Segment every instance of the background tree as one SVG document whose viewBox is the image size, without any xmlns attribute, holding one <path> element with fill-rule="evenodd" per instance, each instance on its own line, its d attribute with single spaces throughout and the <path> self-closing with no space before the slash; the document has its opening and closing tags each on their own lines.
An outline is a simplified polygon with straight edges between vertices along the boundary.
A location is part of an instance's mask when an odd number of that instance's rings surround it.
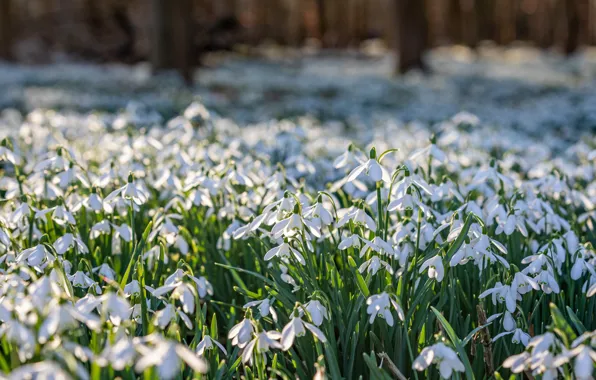
<svg viewBox="0 0 596 380">
<path fill-rule="evenodd" d="M 425 2 L 420 0 L 396 0 L 397 23 L 398 45 L 398 56 L 397 73 L 404 73 L 411 69 L 419 68 L 426 72 L 427 68 L 423 60 L 423 54 L 427 46 L 427 24 L 425 8 Z"/>
<path fill-rule="evenodd" d="M 153 33 L 151 51 L 151 60 L 154 70 L 169 69 L 175 69 L 179 71 L 188 84 L 192 79 L 192 70 L 194 66 L 196 55 L 193 34 L 193 4 L 192 0 L 152 0 Z"/>
<path fill-rule="evenodd" d="M 10 60 L 12 57 L 13 29 L 12 24 L 11 0 L 2 0 L 0 3 L 0 59 Z"/>
</svg>

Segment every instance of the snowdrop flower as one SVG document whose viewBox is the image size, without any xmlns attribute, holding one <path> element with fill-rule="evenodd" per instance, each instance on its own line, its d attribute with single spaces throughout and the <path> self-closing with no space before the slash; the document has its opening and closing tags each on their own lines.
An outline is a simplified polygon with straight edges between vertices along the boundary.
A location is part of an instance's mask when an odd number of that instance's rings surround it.
<svg viewBox="0 0 596 380">
<path fill-rule="evenodd" d="M 75 246 L 79 254 L 87 254 L 89 251 L 85 243 L 81 240 L 80 236 L 75 236 L 71 233 L 67 233 L 56 240 L 53 245 L 54 248 L 59 255 L 62 255 L 67 252 L 67 251 Z"/>
<path fill-rule="evenodd" d="M 132 241 L 132 228 L 128 225 L 124 223 L 120 225 L 111 224 L 115 232 L 115 236 L 128 243 Z M 106 228 L 102 226 L 101 228 Z"/>
<path fill-rule="evenodd" d="M 418 175 L 411 173 L 409 169 L 406 168 L 405 172 L 405 176 L 399 181 L 394 184 L 395 193 L 403 195 L 407 194 L 413 190 L 409 188 L 414 187 L 417 189 L 421 190 L 427 194 L 432 197 L 433 193 L 431 188 L 427 182 Z"/>
<path fill-rule="evenodd" d="M 103 199 L 97 193 L 97 187 L 92 187 L 92 193 L 84 200 L 83 204 L 86 208 L 98 213 L 104 210 L 108 213 L 112 213 L 113 210 L 110 204 L 104 203 Z"/>
<path fill-rule="evenodd" d="M 512 287 L 508 285 L 504 285 L 500 282 L 497 282 L 494 287 L 482 292 L 479 296 L 480 299 L 484 298 L 489 295 L 493 296 L 492 297 L 492 302 L 495 306 L 497 302 L 506 304 L 507 309 L 510 313 L 514 313 L 517 305 L 517 300 L 522 298 L 518 295 L 517 288 L 512 289 Z"/>
<path fill-rule="evenodd" d="M 114 293 L 109 293 L 101 297 L 103 304 L 101 311 L 102 311 L 102 315 L 106 313 L 113 325 L 119 326 L 122 322 L 127 321 L 130 317 L 132 310 L 129 303 L 124 299 Z"/>
<path fill-rule="evenodd" d="M 21 163 L 21 159 L 19 155 L 15 153 L 12 149 L 11 143 L 7 139 L 3 139 L 1 144 L 0 147 L 0 161 L 7 161 L 13 164 L 14 165 L 20 165 Z"/>
<path fill-rule="evenodd" d="M 372 275 L 375 275 L 381 268 L 385 268 L 389 273 L 389 274 L 393 274 L 393 270 L 390 265 L 390 264 L 385 261 L 381 260 L 378 256 L 373 256 L 372 258 L 364 262 L 359 268 L 359 273 L 363 273 L 366 271 Z"/>
<path fill-rule="evenodd" d="M 315 326 L 319 326 L 323 323 L 324 319 L 329 320 L 328 312 L 326 308 L 320 301 L 316 300 L 312 300 L 307 303 L 304 306 L 310 317 L 312 321 Z M 304 314 L 303 308 L 302 307 L 298 309 L 300 317 Z"/>
<path fill-rule="evenodd" d="M 124 337 L 119 339 L 116 343 L 112 345 L 108 342 L 97 361 L 98 365 L 104 367 L 109 365 L 116 370 L 122 370 L 127 366 L 132 364 L 137 354 L 134 344 L 129 339 Z"/>
<path fill-rule="evenodd" d="M 377 161 L 376 152 L 375 148 L 372 148 L 370 152 L 370 159 L 364 162 L 363 162 L 352 170 L 347 177 L 347 181 L 351 182 L 357 179 L 361 175 L 359 174 L 365 173 L 371 180 L 375 182 L 383 181 L 388 184 L 391 180 L 391 177 L 385 168 Z"/>
<path fill-rule="evenodd" d="M 445 271 L 444 270 L 443 262 L 441 256 L 437 255 L 425 261 L 419 269 L 419 273 L 424 272 L 428 267 L 428 274 L 429 278 L 435 278 L 439 282 L 443 281 Z"/>
<path fill-rule="evenodd" d="M 447 346 L 443 343 L 439 342 L 429 347 L 425 347 L 420 354 L 415 360 L 413 364 L 413 369 L 420 371 L 424 371 L 432 364 L 438 364 L 441 377 L 447 379 L 452 378 L 453 371 L 460 372 L 465 372 L 465 367 L 453 349 Z"/>
<path fill-rule="evenodd" d="M 81 271 L 77 271 L 72 275 L 67 277 L 71 282 L 73 286 L 83 288 L 88 288 L 96 285 L 95 281 L 91 278 Z"/>
<path fill-rule="evenodd" d="M 227 355 L 227 352 L 223 345 L 216 340 L 212 339 L 209 335 L 204 335 L 202 340 L 201 340 L 197 346 L 196 351 L 197 355 L 202 356 L 204 356 L 205 351 L 214 349 L 214 344 L 222 351 L 224 355 Z"/>
<path fill-rule="evenodd" d="M 132 280 L 131 282 L 126 285 L 125 286 L 123 290 L 124 293 L 127 297 L 132 295 L 136 295 L 140 294 L 141 291 L 139 282 L 136 280 Z"/>
<path fill-rule="evenodd" d="M 503 332 L 501 333 L 496 335 L 492 340 L 494 342 L 503 337 L 507 335 L 513 334 L 512 341 L 512 343 L 516 344 L 520 344 L 521 343 L 524 347 L 528 345 L 530 339 L 530 335 L 529 335 L 518 328 L 514 329 L 516 330 Z"/>
<path fill-rule="evenodd" d="M 382 239 L 377 235 L 371 242 L 363 238 L 359 238 L 366 244 L 360 249 L 359 257 L 363 257 L 366 252 L 370 249 L 375 252 L 391 256 L 395 255 L 395 252 L 393 248 L 389 243 Z"/>
<path fill-rule="evenodd" d="M 228 334 L 228 339 L 232 339 L 231 340 L 232 345 L 236 346 L 236 345 L 240 348 L 244 348 L 248 344 L 252 337 L 254 331 L 254 327 L 253 322 L 245 318 L 239 323 L 231 328 Z"/>
<path fill-rule="evenodd" d="M 172 291 L 171 297 L 174 299 L 179 299 L 182 305 L 182 308 L 185 313 L 189 313 L 191 314 L 195 312 L 195 297 L 194 288 L 188 284 L 182 281 L 178 281 L 170 284 L 167 284 L 156 289 L 151 292 L 154 297 L 160 297 Z"/>
<path fill-rule="evenodd" d="M 513 316 L 509 311 L 505 311 L 504 313 L 498 313 L 491 316 L 487 319 L 487 323 L 491 323 L 495 320 L 501 318 L 503 326 L 503 328 L 507 331 L 513 331 L 517 326 L 516 322 Z"/>
<path fill-rule="evenodd" d="M 292 346 L 296 337 L 301 337 L 305 335 L 307 329 L 319 340 L 324 343 L 327 341 L 325 336 L 319 328 L 314 325 L 309 323 L 302 320 L 300 316 L 293 316 L 283 329 L 281 335 L 281 346 L 284 351 L 289 350 Z"/>
<path fill-rule="evenodd" d="M 419 158 L 423 158 L 425 156 L 431 157 L 438 162 L 443 163 L 447 161 L 447 157 L 445 153 L 435 145 L 436 140 L 437 139 L 433 136 L 431 139 L 432 143 L 424 148 L 419 149 L 412 153 L 409 158 L 410 160 L 414 161 Z"/>
<path fill-rule="evenodd" d="M 61 147 L 56 149 L 56 155 L 46 159 L 42 161 L 35 165 L 33 169 L 34 172 L 41 172 L 48 169 L 56 171 L 64 171 L 68 169 L 69 165 L 69 161 L 63 157 L 65 149 Z"/>
<path fill-rule="evenodd" d="M 195 282 L 197 291 L 199 295 L 199 297 L 204 298 L 208 295 L 213 295 L 213 287 L 209 281 L 204 277 L 202 276 L 198 278 L 189 275 L 190 279 L 194 282 Z"/>
<path fill-rule="evenodd" d="M 503 367 L 508 368 L 514 373 L 521 373 L 526 369 L 528 360 L 530 359 L 530 354 L 524 351 L 520 354 L 516 355 L 512 355 L 503 362 Z"/>
<path fill-rule="evenodd" d="M 115 202 L 117 196 L 121 195 L 123 199 L 128 200 L 132 200 L 135 204 L 139 206 L 143 204 L 147 201 L 148 197 L 142 188 L 134 183 L 133 175 L 129 173 L 127 184 L 115 190 L 106 197 L 104 201 L 107 203 Z"/>
<path fill-rule="evenodd" d="M 67 224 L 76 225 L 76 221 L 72 213 L 67 210 L 62 204 L 58 206 L 42 210 L 37 210 L 35 214 L 35 219 L 39 219 L 44 218 L 46 214 L 52 213 L 52 220 L 57 224 L 61 226 L 65 226 Z"/>
<path fill-rule="evenodd" d="M 300 252 L 294 248 L 289 244 L 289 243 L 285 242 L 280 245 L 272 248 L 265 255 L 263 260 L 268 261 L 275 257 L 290 259 L 290 252 L 294 258 L 302 265 L 307 264 L 304 258 Z"/>
<path fill-rule="evenodd" d="M 392 307 L 397 311 L 398 317 L 402 322 L 405 318 L 404 313 L 400 305 L 387 293 L 383 291 L 383 293 L 375 295 L 370 296 L 366 301 L 367 305 L 367 312 L 370 316 L 369 323 L 373 323 L 377 316 L 384 318 L 389 326 L 393 326 L 394 320 L 391 310 Z"/>
<path fill-rule="evenodd" d="M 265 317 L 271 314 L 274 321 L 277 321 L 277 314 L 271 303 L 271 300 L 266 298 L 267 299 L 254 301 L 249 302 L 242 307 L 245 308 L 258 307 L 260 315 L 263 317 Z"/>
<path fill-rule="evenodd" d="M 191 368 L 198 373 L 206 373 L 208 370 L 208 364 L 204 359 L 196 355 L 185 346 L 181 344 L 177 344 L 166 340 L 157 334 L 154 334 L 144 339 L 152 345 L 137 344 L 136 347 L 141 356 L 135 365 L 135 371 L 141 372 L 150 367 L 156 367 L 160 379 L 173 379 L 179 374 L 180 366 L 180 358 Z"/>
<path fill-rule="evenodd" d="M 253 352 L 256 347 L 256 353 L 264 355 L 267 352 L 272 348 L 280 349 L 282 346 L 278 341 L 281 337 L 280 333 L 276 331 L 264 331 L 257 334 L 244 348 L 242 355 L 242 362 L 252 364 L 252 360 Z"/>
<path fill-rule="evenodd" d="M 337 227 L 342 227 L 347 224 L 350 220 L 354 222 L 353 223 L 366 226 L 370 230 L 376 230 L 376 224 L 373 218 L 368 215 L 362 208 L 352 207 L 349 211 L 344 214 L 337 223 Z"/>
<path fill-rule="evenodd" d="M 110 223 L 106 220 L 102 220 L 94 225 L 93 226 L 90 231 L 90 235 L 89 235 L 91 239 L 95 239 L 102 235 L 109 234 L 111 231 L 111 227 Z"/>
<path fill-rule="evenodd" d="M 17 263 L 27 262 L 27 264 L 33 267 L 40 267 L 43 263 L 53 262 L 56 258 L 41 244 L 37 245 L 37 246 L 23 250 L 17 257 L 16 260 Z"/>
<path fill-rule="evenodd" d="M 59 380 L 67 380 L 71 379 L 70 374 L 63 369 L 59 364 L 52 361 L 47 360 L 31 364 L 26 364 L 19 367 L 12 371 L 10 375 L 10 380 L 23 379 L 36 379 Z"/>
<path fill-rule="evenodd" d="M 93 272 L 98 274 L 103 277 L 113 281 L 115 280 L 116 272 L 107 264 L 105 263 L 95 268 L 93 268 Z"/>
<path fill-rule="evenodd" d="M 509 237 L 517 228 L 520 232 L 524 237 L 528 237 L 528 232 L 525 223 L 525 219 L 519 215 L 513 214 L 507 216 L 506 221 L 499 223 L 495 232 L 498 235 L 504 232 Z"/>
<path fill-rule="evenodd" d="M 313 205 L 305 209 L 303 215 L 306 218 L 312 218 L 318 222 L 316 223 L 322 226 L 327 226 L 333 224 L 334 218 L 331 213 L 331 212 L 326 209 L 323 205 L 322 196 L 319 195 L 317 202 Z"/>
<path fill-rule="evenodd" d="M 558 367 L 568 362 L 574 358 L 573 371 L 575 378 L 582 380 L 593 379 L 594 363 L 596 360 L 596 352 L 590 347 L 582 344 L 570 350 L 564 350 L 561 354 L 556 357 L 554 365 Z"/>
<path fill-rule="evenodd" d="M 181 310 L 176 309 L 172 304 L 166 304 L 165 308 L 160 310 L 155 313 L 155 318 L 153 324 L 163 330 L 172 322 L 176 320 L 176 317 L 180 317 L 188 329 L 192 329 L 192 323 L 189 317 Z"/>
<path fill-rule="evenodd" d="M 338 246 L 338 249 L 343 250 L 353 247 L 359 249 L 361 244 L 360 241 L 361 241 L 361 237 L 357 234 L 353 234 L 346 237 L 342 240 Z"/>
</svg>

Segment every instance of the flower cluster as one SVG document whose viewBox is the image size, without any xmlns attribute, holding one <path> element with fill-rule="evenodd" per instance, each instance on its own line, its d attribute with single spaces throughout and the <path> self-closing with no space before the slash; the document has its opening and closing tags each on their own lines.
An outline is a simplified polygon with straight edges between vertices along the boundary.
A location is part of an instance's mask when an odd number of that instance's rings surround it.
<svg viewBox="0 0 596 380">
<path fill-rule="evenodd" d="M 560 152 L 545 140 L 546 155 L 519 132 L 505 128 L 499 141 L 486 141 L 490 127 L 461 114 L 435 125 L 411 124 L 378 126 L 361 145 L 334 135 L 334 128 L 286 120 L 240 127 L 195 102 L 182 114 L 162 124 L 153 111 L 137 109 L 116 114 L 64 114 L 40 109 L 29 114 L 17 130 L 6 130 L 0 147 L 3 175 L 0 181 L 0 364 L 0 369 L 16 378 L 47 376 L 66 378 L 190 378 L 203 375 L 210 378 L 331 377 L 420 376 L 484 376 L 524 372 L 552 378 L 572 373 L 578 378 L 591 378 L 594 367 L 596 288 L 596 256 L 593 249 L 596 190 L 595 172 L 596 140 L 578 141 Z"/>
</svg>

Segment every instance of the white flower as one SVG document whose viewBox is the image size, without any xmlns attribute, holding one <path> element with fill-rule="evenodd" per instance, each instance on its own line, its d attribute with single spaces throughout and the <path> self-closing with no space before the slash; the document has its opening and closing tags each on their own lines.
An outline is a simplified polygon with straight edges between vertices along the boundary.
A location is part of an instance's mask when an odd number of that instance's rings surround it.
<svg viewBox="0 0 596 380">
<path fill-rule="evenodd" d="M 428 267 L 428 274 L 429 278 L 435 278 L 439 282 L 443 281 L 445 271 L 444 270 L 443 262 L 441 256 L 437 255 L 425 261 L 419 269 L 419 273 L 424 272 Z"/>
<path fill-rule="evenodd" d="M 403 321 L 405 318 L 404 313 L 400 305 L 399 305 L 388 293 L 384 292 L 380 294 L 373 295 L 368 298 L 366 302 L 368 306 L 367 308 L 367 312 L 370 316 L 369 322 L 372 324 L 377 316 L 384 318 L 388 325 L 393 327 L 394 320 L 391 310 L 392 306 L 397 312 L 399 319 Z"/>
<path fill-rule="evenodd" d="M 123 199 L 128 200 L 132 200 L 136 204 L 140 206 L 146 202 L 148 198 L 148 196 L 142 188 L 134 183 L 133 178 L 131 173 L 128 178 L 127 184 L 115 190 L 107 196 L 104 200 L 107 203 L 111 203 L 115 201 L 117 196 L 121 195 Z"/>
<path fill-rule="evenodd" d="M 0 160 L 3 161 L 8 161 L 12 163 L 14 165 L 20 165 L 21 161 L 20 157 L 16 154 L 10 149 L 3 144 L 3 146 L 0 146 Z"/>
<path fill-rule="evenodd" d="M 298 316 L 293 316 L 290 320 L 286 325 L 282 331 L 281 337 L 281 341 L 282 349 L 285 351 L 289 350 L 292 347 L 295 337 L 300 337 L 306 335 L 306 329 L 310 330 L 313 335 L 318 338 L 321 342 L 326 343 L 326 338 L 319 328 L 309 323 L 304 321 Z"/>
<path fill-rule="evenodd" d="M 320 301 L 316 300 L 311 300 L 303 306 L 308 312 L 314 325 L 319 326 L 323 323 L 324 319 L 329 320 L 328 312 L 326 308 Z M 302 308 L 298 308 L 301 316 L 303 313 Z"/>
<path fill-rule="evenodd" d="M 75 236 L 70 233 L 66 233 L 61 237 L 56 240 L 53 245 L 54 248 L 59 255 L 63 255 L 66 252 L 73 247 L 77 248 L 79 254 L 87 254 L 89 251 L 85 243 L 81 240 L 80 236 Z"/>
<path fill-rule="evenodd" d="M 208 370 L 208 364 L 204 359 L 196 355 L 185 346 L 181 344 L 177 344 L 166 340 L 157 334 L 154 334 L 143 339 L 151 344 L 148 346 L 141 344 L 136 345 L 137 351 L 141 354 L 141 358 L 135 363 L 135 371 L 141 372 L 150 367 L 156 367 L 159 378 L 168 380 L 176 377 L 180 372 L 180 358 L 191 368 L 198 373 L 206 373 Z"/>
<path fill-rule="evenodd" d="M 522 330 L 518 328 L 514 329 L 516 330 L 503 332 L 495 336 L 492 340 L 494 342 L 499 339 L 507 335 L 513 334 L 512 341 L 512 343 L 516 344 L 520 344 L 520 342 L 523 346 L 527 346 L 529 342 L 530 338 L 530 336 Z"/>
<path fill-rule="evenodd" d="M 132 364 L 137 353 L 133 344 L 128 338 L 121 338 L 113 345 L 107 343 L 105 347 L 97 361 L 100 366 L 105 366 L 109 365 L 116 370 L 122 370 L 127 366 Z"/>
<path fill-rule="evenodd" d="M 342 227 L 347 224 L 350 220 L 357 224 L 364 225 L 370 230 L 376 230 L 376 224 L 373 218 L 368 215 L 363 209 L 353 207 L 345 213 L 340 219 L 337 223 L 337 227 Z"/>
<path fill-rule="evenodd" d="M 570 350 L 564 350 L 561 354 L 556 357 L 554 365 L 558 367 L 566 363 L 571 359 L 574 358 L 573 372 L 576 379 L 583 380 L 593 379 L 594 363 L 596 360 L 596 352 L 590 347 L 582 344 Z"/>
<path fill-rule="evenodd" d="M 274 308 L 272 307 L 270 299 L 267 298 L 263 300 L 258 300 L 249 302 L 243 306 L 244 308 L 257 307 L 258 307 L 260 315 L 263 317 L 265 317 L 271 314 L 274 321 L 277 321 L 277 314 Z"/>
<path fill-rule="evenodd" d="M 27 264 L 33 267 L 39 267 L 43 264 L 49 262 L 53 262 L 55 259 L 53 255 L 41 244 L 37 245 L 37 246 L 24 250 L 17 256 L 16 261 L 18 263 L 27 262 Z"/>
<path fill-rule="evenodd" d="M 507 309 L 510 313 L 514 313 L 517 305 L 517 300 L 522 298 L 517 292 L 517 288 L 513 289 L 510 285 L 504 285 L 500 282 L 497 282 L 494 287 L 487 290 L 480 294 L 479 297 L 481 299 L 491 294 L 492 298 L 493 305 L 497 305 L 497 301 L 501 303 L 505 302 Z"/>
<path fill-rule="evenodd" d="M 91 239 L 95 239 L 102 235 L 111 233 L 111 226 L 108 220 L 103 220 L 93 225 L 93 226 L 90 231 L 90 237 Z"/>
<path fill-rule="evenodd" d="M 448 379 L 452 377 L 453 371 L 464 372 L 465 368 L 463 364 L 457 355 L 454 350 L 444 344 L 439 342 L 429 347 L 424 348 L 415 360 L 412 368 L 418 371 L 423 371 L 433 363 L 439 365 L 439 371 L 442 378 Z"/>
<path fill-rule="evenodd" d="M 123 321 L 127 321 L 130 317 L 132 310 L 130 304 L 123 298 L 119 296 L 114 293 L 109 293 L 101 297 L 103 303 L 101 311 L 103 315 L 106 313 L 113 325 L 119 326 Z"/>
<path fill-rule="evenodd" d="M 433 143 L 414 152 L 410 155 L 409 159 L 413 161 L 417 159 L 425 156 L 429 156 L 433 158 L 433 159 L 442 163 L 446 162 L 447 160 L 446 154 Z"/>
<path fill-rule="evenodd" d="M 357 179 L 363 172 L 374 182 L 383 181 L 388 184 L 391 180 L 391 178 L 387 170 L 374 158 L 370 158 L 370 159 L 362 163 L 356 167 L 351 171 L 347 177 L 347 182 L 351 182 Z"/>
<path fill-rule="evenodd" d="M 265 254 L 264 259 L 265 261 L 269 261 L 274 257 L 286 258 L 290 258 L 290 252 L 300 264 L 305 265 L 306 261 L 300 252 L 285 242 L 280 245 L 272 248 Z"/>
<path fill-rule="evenodd" d="M 197 344 L 196 352 L 199 356 L 203 356 L 205 351 L 207 350 L 211 350 L 214 348 L 214 344 L 225 354 L 223 355 L 227 355 L 227 352 L 223 345 L 216 340 L 212 339 L 209 335 L 205 335 L 198 345 Z"/>
<path fill-rule="evenodd" d="M 248 319 L 243 319 L 241 322 L 231 328 L 228 334 L 228 339 L 232 339 L 232 345 L 236 345 L 240 348 L 244 348 L 248 343 L 251 339 L 253 334 L 254 328 L 253 323 Z"/>
<path fill-rule="evenodd" d="M 255 338 L 248 343 L 244 348 L 242 355 L 242 362 L 252 364 L 252 354 L 256 347 L 257 354 L 264 354 L 269 351 L 270 348 L 275 348 L 279 349 L 283 347 L 277 340 L 281 339 L 281 334 L 276 331 L 263 331 L 255 336 Z"/>
<path fill-rule="evenodd" d="M 107 264 L 105 263 L 95 268 L 93 268 L 93 272 L 98 274 L 110 280 L 114 281 L 115 280 L 116 272 Z"/>
<path fill-rule="evenodd" d="M 88 288 L 95 285 L 95 282 L 88 276 L 83 272 L 81 271 L 76 271 L 72 276 L 68 276 L 68 277 L 71 282 L 73 286 L 78 287 L 84 288 Z"/>
<path fill-rule="evenodd" d="M 365 261 L 359 268 L 359 272 L 362 273 L 366 271 L 374 276 L 381 268 L 385 268 L 389 273 L 389 274 L 393 274 L 393 270 L 390 265 L 390 264 L 385 261 L 381 260 L 378 256 L 372 256 L 370 260 Z"/>
</svg>

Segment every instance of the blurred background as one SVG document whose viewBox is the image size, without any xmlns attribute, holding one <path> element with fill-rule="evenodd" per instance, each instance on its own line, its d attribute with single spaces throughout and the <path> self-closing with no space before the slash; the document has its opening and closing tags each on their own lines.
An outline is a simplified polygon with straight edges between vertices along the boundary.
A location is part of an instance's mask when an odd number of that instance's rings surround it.
<svg viewBox="0 0 596 380">
<path fill-rule="evenodd" d="M 99 112 L 126 112 L 134 116 L 156 112 L 165 117 L 176 116 L 195 100 L 205 105 L 208 109 L 239 124 L 311 117 L 319 122 L 338 122 L 352 130 L 365 130 L 386 120 L 439 122 L 465 110 L 487 123 L 529 129 L 540 135 L 546 125 L 574 136 L 579 129 L 596 130 L 596 0 L 0 0 L 0 113 L 10 108 L 23 114 L 42 108 L 54 111 Z"/>
<path fill-rule="evenodd" d="M 0 58 L 23 63 L 46 63 L 64 60 L 132 63 L 150 61 L 154 69 L 176 69 L 189 81 L 193 68 L 204 64 L 205 54 L 215 51 L 234 51 L 250 55 L 253 47 L 266 44 L 290 47 L 358 48 L 367 41 L 374 40 L 398 53 L 394 72 L 402 73 L 414 68 L 427 69 L 422 58 L 425 51 L 433 47 L 457 44 L 474 48 L 487 41 L 500 45 L 524 42 L 541 49 L 555 49 L 564 54 L 572 54 L 582 47 L 596 44 L 596 1 L 592 0 L 0 0 Z"/>
</svg>

